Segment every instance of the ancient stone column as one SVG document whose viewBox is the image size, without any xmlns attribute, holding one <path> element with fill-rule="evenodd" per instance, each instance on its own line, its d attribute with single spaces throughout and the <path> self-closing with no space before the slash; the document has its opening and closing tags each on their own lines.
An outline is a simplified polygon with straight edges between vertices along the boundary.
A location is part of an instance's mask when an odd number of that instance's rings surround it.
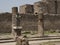
<svg viewBox="0 0 60 45">
<path fill-rule="evenodd" d="M 18 7 L 12 7 L 12 14 L 14 15 L 18 14 Z"/>
<path fill-rule="evenodd" d="M 44 27 L 43 22 L 43 13 L 48 11 L 44 11 L 47 9 L 46 8 L 44 4 L 44 2 L 40 2 L 42 1 L 38 2 L 35 2 L 34 5 L 34 14 L 37 15 L 38 15 L 38 34 L 40 37 L 44 35 L 44 30 L 43 32 L 44 28 L 43 25 Z M 44 7 L 44 8 L 43 9 L 43 7 Z M 44 10 L 44 9 L 45 9 L 45 10 Z"/>
<path fill-rule="evenodd" d="M 12 33 L 14 38 L 16 38 L 16 37 L 21 35 L 21 31 L 20 22 L 20 15 L 18 13 L 18 8 L 17 7 L 13 7 L 12 10 Z"/>
<path fill-rule="evenodd" d="M 42 13 L 38 15 L 38 34 L 40 37 L 44 36 L 44 27 L 43 18 L 43 14 Z"/>
<path fill-rule="evenodd" d="M 15 37 L 16 35 L 16 31 L 15 33 L 14 28 L 16 25 L 16 15 L 18 12 L 18 8 L 16 7 L 12 7 L 12 36 Z"/>
</svg>

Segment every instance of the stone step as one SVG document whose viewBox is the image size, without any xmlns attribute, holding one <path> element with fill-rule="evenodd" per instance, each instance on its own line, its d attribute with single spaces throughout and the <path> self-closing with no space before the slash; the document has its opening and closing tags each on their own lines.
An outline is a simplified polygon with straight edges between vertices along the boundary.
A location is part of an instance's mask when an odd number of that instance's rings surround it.
<svg viewBox="0 0 60 45">
<path fill-rule="evenodd" d="M 0 43 L 4 43 L 15 42 L 12 38 L 11 40 L 0 40 Z"/>
<path fill-rule="evenodd" d="M 0 40 L 10 40 L 14 38 L 12 38 L 0 38 Z"/>
<path fill-rule="evenodd" d="M 45 38 L 31 38 L 27 39 L 30 41 L 39 40 L 51 40 L 56 39 L 60 39 L 60 37 L 50 37 L 52 38 L 48 37 L 43 37 Z"/>
<path fill-rule="evenodd" d="M 45 37 L 41 38 L 28 38 L 29 41 L 33 41 L 40 40 L 51 40 L 60 39 L 60 37 Z M 14 39 L 7 39 L 3 40 L 5 39 L 0 39 L 0 43 L 12 42 L 15 42 Z"/>
</svg>

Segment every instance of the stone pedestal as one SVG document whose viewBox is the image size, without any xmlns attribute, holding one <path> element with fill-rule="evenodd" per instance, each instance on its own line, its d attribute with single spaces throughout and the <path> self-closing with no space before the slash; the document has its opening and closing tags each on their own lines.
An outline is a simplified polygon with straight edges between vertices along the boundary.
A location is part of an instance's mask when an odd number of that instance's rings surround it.
<svg viewBox="0 0 60 45">
<path fill-rule="evenodd" d="M 19 36 L 16 41 L 16 45 L 29 45 L 29 44 L 28 40 L 26 36 Z"/>
</svg>

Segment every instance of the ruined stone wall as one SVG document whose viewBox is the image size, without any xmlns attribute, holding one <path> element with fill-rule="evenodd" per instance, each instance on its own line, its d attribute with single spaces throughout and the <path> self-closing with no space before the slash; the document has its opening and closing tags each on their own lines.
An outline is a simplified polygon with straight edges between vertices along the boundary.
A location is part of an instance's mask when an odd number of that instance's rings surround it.
<svg viewBox="0 0 60 45">
<path fill-rule="evenodd" d="M 33 14 L 34 13 L 34 9 L 33 5 L 27 4 L 25 5 L 23 5 L 19 7 L 19 13 L 22 14 L 27 14 L 25 13 L 29 14 Z"/>
<path fill-rule="evenodd" d="M 21 24 L 23 28 L 23 30 L 27 30 L 32 31 L 30 30 L 34 31 L 37 30 L 38 32 L 38 16 L 31 15 L 27 15 L 26 17 L 26 15 L 22 15 Z M 43 18 L 44 22 L 44 29 L 47 30 L 60 30 L 60 16 L 47 15 L 44 15 L 44 20 Z"/>
<path fill-rule="evenodd" d="M 60 14 L 60 1 L 57 1 L 57 5 L 58 3 L 57 8 L 57 14 Z"/>
<path fill-rule="evenodd" d="M 38 29 L 38 16 L 37 15 L 25 14 L 20 14 L 21 18 L 20 26 L 21 25 L 22 26 L 22 30 L 31 31 L 37 31 Z M 44 23 L 44 30 L 52 30 L 50 29 L 55 30 L 60 30 L 60 16 L 58 15 L 59 16 L 54 15 L 56 16 L 52 15 L 44 15 L 44 19 L 43 17 Z"/>
<path fill-rule="evenodd" d="M 37 16 L 33 15 L 21 14 L 20 15 L 22 16 L 21 21 L 21 26 L 24 28 L 21 30 L 30 30 L 28 31 L 33 30 L 35 30 L 33 31 L 37 30 L 38 27 L 37 26 L 38 22 L 37 24 Z M 45 30 L 49 30 L 53 29 L 54 30 L 58 30 L 56 29 L 60 30 L 60 16 L 47 15 L 45 15 L 44 18 L 44 28 Z M 12 28 L 11 25 L 12 27 L 12 15 L 10 14 L 11 15 L 7 14 L 0 14 L 0 32 L 11 32 Z"/>
<path fill-rule="evenodd" d="M 60 16 L 56 16 L 50 15 L 45 15 L 44 18 L 44 26 L 45 30 L 60 30 Z"/>
<path fill-rule="evenodd" d="M 37 27 L 38 25 L 38 21 L 37 23 L 38 19 L 38 16 L 33 15 L 29 14 L 24 14 L 26 15 L 23 14 L 19 14 L 22 16 L 21 19 L 21 23 L 20 23 L 22 27 L 22 30 L 30 31 L 34 31 L 35 29 L 35 31 L 39 28 Z"/>
<path fill-rule="evenodd" d="M 11 32 L 12 26 L 11 28 L 12 24 L 12 14 L 10 13 L 0 13 L 0 33 L 9 32 Z"/>
<path fill-rule="evenodd" d="M 47 6 L 45 2 L 38 1 L 40 2 L 35 2 L 34 5 L 34 14 L 38 14 L 42 12 L 44 13 L 48 13 Z"/>
<path fill-rule="evenodd" d="M 23 8 L 21 7 L 20 8 L 22 8 L 21 11 L 19 12 L 20 15 L 21 15 L 21 22 L 20 23 L 23 28 L 22 30 L 28 30 L 29 32 L 30 30 L 34 30 L 35 31 L 35 30 L 38 30 L 38 27 L 37 26 L 38 26 L 38 16 L 34 14 L 39 14 L 42 11 L 43 13 L 48 13 L 47 15 L 44 15 L 43 21 L 44 20 L 44 28 L 45 30 L 51 30 L 52 29 L 52 30 L 60 30 L 60 1 L 55 2 L 55 0 L 44 0 L 47 1 L 47 5 L 45 5 L 46 3 L 45 2 L 37 2 L 34 4 L 34 10 L 33 7 L 31 7 L 31 5 L 30 6 L 28 5 L 27 7 L 25 6 L 25 7 L 23 6 Z M 9 13 L 8 14 L 2 13 L 2 14 L 0 14 L 0 32 L 11 32 L 12 29 L 12 14 L 9 14 Z M 27 9 L 30 12 L 31 9 L 31 13 L 27 14 L 28 12 L 26 11 Z M 59 14 L 59 15 L 49 15 L 49 14 Z M 29 7 L 31 7 L 30 9 Z M 35 13 L 33 14 L 33 12 Z M 25 9 L 26 8 L 26 10 Z M 22 13 L 24 13 L 22 14 Z M 21 12 L 21 13 L 20 12 Z M 8 31 L 7 31 L 8 30 Z"/>
<path fill-rule="evenodd" d="M 47 3 L 48 12 L 51 14 L 60 14 L 60 0 L 42 0 L 42 1 Z"/>
</svg>

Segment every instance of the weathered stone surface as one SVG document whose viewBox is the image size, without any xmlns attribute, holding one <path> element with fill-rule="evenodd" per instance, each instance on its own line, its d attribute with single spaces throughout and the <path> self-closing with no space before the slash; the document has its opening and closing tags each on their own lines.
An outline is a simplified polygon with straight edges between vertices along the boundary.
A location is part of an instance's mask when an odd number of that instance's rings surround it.
<svg viewBox="0 0 60 45">
<path fill-rule="evenodd" d="M 60 1 L 57 1 L 57 14 L 60 14 Z"/>
<path fill-rule="evenodd" d="M 22 37 L 17 37 L 16 41 L 16 45 L 22 45 Z"/>
<path fill-rule="evenodd" d="M 12 14 L 7 12 L 5 13 L 0 13 L 0 33 L 8 33 L 9 32 L 10 33 L 12 29 Z"/>
<path fill-rule="evenodd" d="M 18 7 L 12 7 L 12 14 L 15 14 L 15 16 L 18 12 Z"/>
<path fill-rule="evenodd" d="M 55 1 L 49 1 L 47 7 L 48 5 L 48 10 L 49 12 L 47 13 L 51 14 L 55 14 L 56 12 Z"/>
<path fill-rule="evenodd" d="M 44 27 L 43 18 L 43 14 L 42 12 L 39 16 L 38 14 L 38 33 L 40 36 L 44 36 Z"/>
<path fill-rule="evenodd" d="M 13 7 L 12 10 L 12 32 L 13 36 L 16 36 L 14 37 L 19 36 L 21 35 L 21 29 L 17 27 L 20 27 L 20 15 L 18 13 L 18 8 L 17 7 Z"/>
<path fill-rule="evenodd" d="M 29 43 L 27 39 L 27 37 L 21 36 L 19 36 L 16 41 L 16 45 L 29 45 Z"/>
<path fill-rule="evenodd" d="M 22 14 L 33 14 L 34 11 L 33 6 L 34 5 L 27 4 L 25 5 L 20 6 L 19 13 Z"/>
<path fill-rule="evenodd" d="M 49 7 L 47 7 L 50 14 L 60 14 L 60 0 L 42 0 L 42 1 L 47 3 L 48 1 L 48 5 L 47 6 Z"/>
<path fill-rule="evenodd" d="M 34 14 L 45 13 L 47 13 L 48 12 L 46 3 L 44 2 L 40 2 L 42 1 L 38 2 L 35 2 L 34 5 Z"/>
</svg>

